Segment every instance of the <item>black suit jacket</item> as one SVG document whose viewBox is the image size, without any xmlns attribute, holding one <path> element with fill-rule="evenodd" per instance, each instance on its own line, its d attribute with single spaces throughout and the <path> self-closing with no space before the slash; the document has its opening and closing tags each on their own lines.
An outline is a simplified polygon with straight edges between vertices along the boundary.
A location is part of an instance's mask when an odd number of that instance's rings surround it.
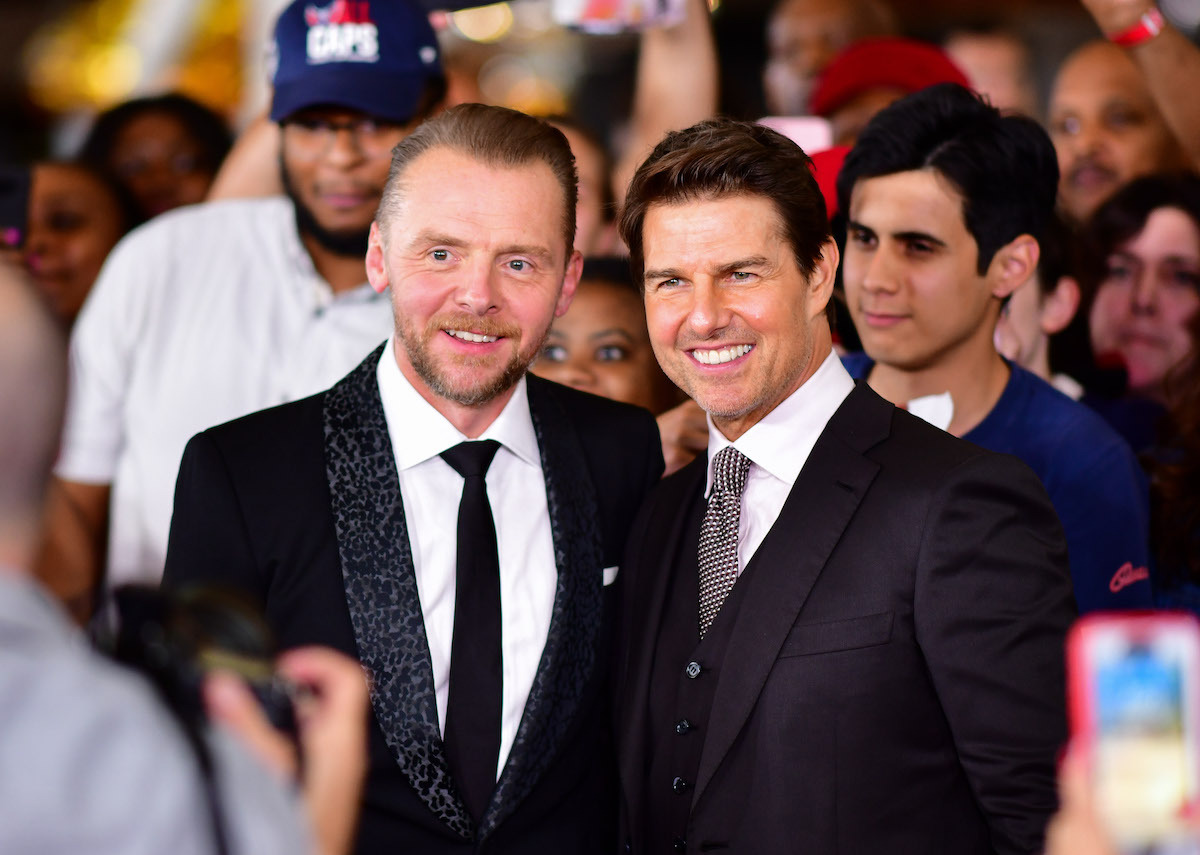
<svg viewBox="0 0 1200 855">
<path fill-rule="evenodd" d="M 479 829 L 474 826 L 451 778 L 439 733 L 431 666 L 396 470 L 376 381 L 379 349 L 343 380 L 321 395 L 254 414 L 201 433 L 186 446 L 179 476 L 165 572 L 165 584 L 220 583 L 246 590 L 260 602 L 283 647 L 322 643 L 359 657 L 373 676 L 370 763 L 358 852 L 599 852 L 612 834 L 615 810 L 615 776 L 610 729 L 603 712 L 609 661 L 611 590 L 602 586 L 602 568 L 617 565 L 633 516 L 664 465 L 656 427 L 647 412 L 528 377 L 528 397 L 544 470 L 558 580 L 548 637 L 510 756 Z"/>
<path fill-rule="evenodd" d="M 885 402 L 860 382 L 820 435 L 776 522 L 747 567 L 740 604 L 721 666 L 691 801 L 686 850 L 749 853 L 1039 853 L 1044 824 L 1056 806 L 1054 757 L 1065 738 L 1063 642 L 1074 608 L 1061 526 L 1036 476 L 1015 458 L 990 453 L 941 432 Z M 695 551 L 693 512 L 706 483 L 704 458 L 663 481 L 638 517 L 625 559 L 627 617 L 622 633 L 617 729 L 623 800 L 622 833 L 634 853 L 646 851 L 640 837 L 648 787 L 670 787 L 669 781 L 646 781 L 647 758 L 679 735 L 652 731 L 648 717 L 649 684 L 666 593 L 681 551 Z"/>
</svg>

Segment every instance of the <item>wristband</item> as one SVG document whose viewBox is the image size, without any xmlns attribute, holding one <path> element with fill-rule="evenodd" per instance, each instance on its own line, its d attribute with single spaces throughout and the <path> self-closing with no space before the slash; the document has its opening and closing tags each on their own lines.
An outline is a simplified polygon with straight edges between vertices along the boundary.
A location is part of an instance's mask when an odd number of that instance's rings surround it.
<svg viewBox="0 0 1200 855">
<path fill-rule="evenodd" d="M 1136 24 L 1126 29 L 1108 36 L 1110 41 L 1122 47 L 1131 47 L 1142 43 L 1157 36 L 1165 26 L 1165 21 L 1160 11 L 1156 8 L 1151 8 L 1148 12 L 1144 13 Z"/>
</svg>

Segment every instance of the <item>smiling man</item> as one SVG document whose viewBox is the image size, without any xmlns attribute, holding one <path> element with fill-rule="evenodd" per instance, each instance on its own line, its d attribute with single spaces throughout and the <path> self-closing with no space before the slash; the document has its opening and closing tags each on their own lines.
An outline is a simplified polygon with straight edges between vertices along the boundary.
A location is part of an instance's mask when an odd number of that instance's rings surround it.
<svg viewBox="0 0 1200 855">
<path fill-rule="evenodd" d="M 69 412 L 47 528 L 51 540 L 40 567 L 43 577 L 84 619 L 91 612 L 97 583 L 157 582 L 162 572 L 172 505 L 173 476 L 190 435 L 252 411 L 317 393 L 347 372 L 391 329 L 389 301 L 368 286 L 363 263 L 368 233 L 386 179 L 391 149 L 439 105 L 444 89 L 435 36 L 422 9 L 408 1 L 332 3 L 326 9 L 298 0 L 283 10 L 275 29 L 275 69 L 271 118 L 282 125 L 281 173 L 288 196 L 197 205 L 168 213 L 131 234 L 111 254 L 74 329 Z"/>
<path fill-rule="evenodd" d="M 576 176 L 566 137 L 542 121 L 502 108 L 463 104 L 430 120 L 397 146 L 365 259 L 371 285 L 390 290 L 395 322 L 393 337 L 326 393 L 208 430 L 188 444 L 180 471 L 165 583 L 222 582 L 259 599 L 284 647 L 320 642 L 360 657 L 373 677 L 370 770 L 358 852 L 608 853 L 612 850 L 615 799 L 606 685 L 610 611 L 620 552 L 634 514 L 663 469 L 658 433 L 648 412 L 524 375 L 555 318 L 567 310 L 580 275 L 581 257 L 573 248 Z"/>
<path fill-rule="evenodd" d="M 1051 215 L 1057 174 L 1053 149 L 1046 133 L 1029 118 L 1003 115 L 964 88 L 947 84 L 912 95 L 877 115 L 847 158 L 838 179 L 839 204 L 849 213 L 842 273 L 848 307 L 865 350 L 844 360 L 851 374 L 897 405 L 919 408 L 917 401 L 940 395 L 943 403 L 937 425 L 982 447 L 1020 457 L 1041 479 L 1064 525 L 1078 610 L 1148 607 L 1152 601 L 1148 573 L 1148 500 L 1145 480 L 1129 446 L 1090 409 L 1062 394 L 1040 378 L 1002 358 L 995 348 L 994 332 L 1004 300 L 1036 275 L 1040 237 Z"/>
<path fill-rule="evenodd" d="M 1073 614 L 1062 531 L 1042 487 L 1024 465 L 948 436 L 854 383 L 833 352 L 826 310 L 839 257 L 805 153 L 765 127 L 716 119 L 667 136 L 635 174 L 619 224 L 643 283 L 651 343 L 667 375 L 709 412 L 709 453 L 663 481 L 635 522 L 626 553 L 617 727 L 626 851 L 637 853 L 732 851 L 1030 853 L 1039 851 L 1044 825 L 1054 808 L 1054 755 L 1064 736 L 1062 643 Z"/>
</svg>

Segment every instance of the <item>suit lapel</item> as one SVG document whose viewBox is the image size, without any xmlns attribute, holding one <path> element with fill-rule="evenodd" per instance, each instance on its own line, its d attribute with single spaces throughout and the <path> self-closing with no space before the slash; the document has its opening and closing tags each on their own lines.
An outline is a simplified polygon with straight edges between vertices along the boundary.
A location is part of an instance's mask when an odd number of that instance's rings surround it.
<svg viewBox="0 0 1200 855">
<path fill-rule="evenodd" d="M 577 713 L 586 686 L 596 667 L 596 652 L 602 621 L 602 546 L 598 523 L 598 502 L 580 442 L 550 384 L 529 375 L 527 382 L 528 398 L 544 474 L 557 576 L 557 583 L 548 636 L 513 745 L 480 828 L 481 839 L 493 831 L 528 794 L 557 755 L 567 729 Z"/>
<path fill-rule="evenodd" d="M 749 587 L 744 593 L 723 662 L 713 702 L 709 729 L 701 755 L 693 801 L 694 806 L 747 720 L 781 648 L 822 569 L 878 471 L 878 465 L 862 454 L 889 434 L 893 407 L 880 399 L 863 384 L 859 383 L 838 409 L 818 439 L 774 525 L 747 566 Z"/>
<path fill-rule="evenodd" d="M 361 660 L 372 676 L 372 706 L 394 758 L 413 785 L 415 793 L 446 826 L 468 840 L 474 833 L 472 818 L 456 791 L 443 750 L 436 706 L 432 667 L 417 588 L 395 460 L 379 396 L 375 370 L 383 350 L 379 348 L 326 394 L 324 412 L 326 466 L 347 604 Z"/>
</svg>

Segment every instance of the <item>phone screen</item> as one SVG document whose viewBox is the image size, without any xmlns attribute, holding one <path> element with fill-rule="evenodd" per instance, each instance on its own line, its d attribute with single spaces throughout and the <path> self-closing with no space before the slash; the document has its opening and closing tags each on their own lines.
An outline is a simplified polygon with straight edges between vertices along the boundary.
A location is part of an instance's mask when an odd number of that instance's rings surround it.
<svg viewBox="0 0 1200 855">
<path fill-rule="evenodd" d="M 1196 633 L 1185 626 L 1167 624 L 1157 627 L 1145 620 L 1134 630 L 1116 623 L 1094 627 L 1087 645 L 1091 688 L 1092 771 L 1098 812 L 1118 840 L 1126 844 L 1142 844 L 1168 838 L 1179 828 L 1181 811 L 1194 799 L 1197 790 L 1195 714 L 1198 643 Z"/>
<path fill-rule="evenodd" d="M 23 246 L 26 235 L 30 186 L 30 173 L 28 168 L 0 165 L 0 246 L 19 248 Z"/>
</svg>

